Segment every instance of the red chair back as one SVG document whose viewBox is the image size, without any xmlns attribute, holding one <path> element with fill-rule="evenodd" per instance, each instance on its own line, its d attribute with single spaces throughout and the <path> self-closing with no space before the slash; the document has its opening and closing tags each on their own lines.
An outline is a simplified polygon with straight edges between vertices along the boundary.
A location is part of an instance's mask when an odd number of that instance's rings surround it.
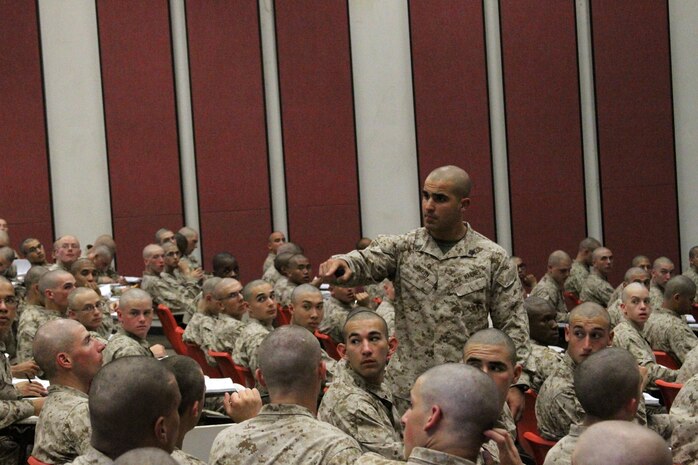
<svg viewBox="0 0 698 465">
<path fill-rule="evenodd" d="M 246 382 L 242 383 L 242 384 L 251 389 L 255 387 L 255 380 L 251 370 L 247 368 L 237 364 L 233 364 L 233 366 L 238 375 L 238 379 L 242 379 Z"/>
<path fill-rule="evenodd" d="M 655 356 L 657 363 L 671 369 L 676 370 L 680 369 L 680 364 L 676 360 L 671 354 L 663 351 L 654 350 L 653 352 Z"/>
<path fill-rule="evenodd" d="M 564 291 L 563 294 L 565 303 L 569 311 L 570 310 L 571 310 L 578 305 L 582 303 L 578 296 L 574 293 L 570 291 Z"/>
<path fill-rule="evenodd" d="M 176 321 L 170 310 L 167 306 L 160 304 L 155 307 L 155 310 L 162 325 L 164 334 L 177 354 L 182 355 L 187 355 L 187 350 L 181 336 L 184 332 L 182 328 L 178 326 Z"/>
<path fill-rule="evenodd" d="M 535 407 L 537 396 L 536 392 L 529 388 L 525 393 L 525 407 L 521 418 L 516 425 L 518 439 L 521 446 L 530 457 L 534 457 L 534 453 L 533 449 L 529 443 L 524 437 L 526 432 L 530 432 L 538 434 L 537 419 L 535 413 Z"/>
<path fill-rule="evenodd" d="M 661 380 L 656 380 L 655 383 L 659 389 L 666 408 L 670 410 L 674 400 L 680 390 L 684 385 L 680 383 L 674 383 L 668 382 Z"/>
<path fill-rule="evenodd" d="M 330 357 L 336 360 L 340 360 L 342 358 L 337 349 L 337 345 L 333 339 L 329 336 L 316 330 L 314 334 L 319 341 L 321 345 Z"/>
<path fill-rule="evenodd" d="M 273 323 L 273 327 L 277 327 L 291 324 L 291 313 L 288 306 L 282 306 L 281 304 L 277 304 L 277 315 Z"/>
<path fill-rule="evenodd" d="M 51 465 L 49 464 L 41 461 L 32 456 L 29 456 L 27 460 L 27 463 L 30 465 Z"/>
<path fill-rule="evenodd" d="M 236 383 L 245 386 L 247 385 L 247 381 L 244 377 L 240 377 L 239 373 L 235 370 L 234 363 L 231 356 L 228 352 L 220 352 L 209 350 L 209 356 L 213 357 L 216 361 L 220 370 L 224 377 L 231 378 Z"/>
<path fill-rule="evenodd" d="M 216 367 L 209 365 L 207 361 L 203 351 L 197 344 L 191 343 L 185 343 L 186 349 L 187 351 L 186 355 L 192 358 L 199 364 L 202 369 L 203 373 L 207 376 L 211 378 L 219 378 L 223 377 L 221 371 Z"/>
<path fill-rule="evenodd" d="M 537 465 L 543 465 L 546 456 L 548 452 L 556 443 L 556 441 L 551 441 L 544 439 L 538 435 L 534 433 L 529 431 L 529 432 L 524 433 L 524 437 L 529 443 L 532 449 L 533 453 L 533 457 Z"/>
</svg>

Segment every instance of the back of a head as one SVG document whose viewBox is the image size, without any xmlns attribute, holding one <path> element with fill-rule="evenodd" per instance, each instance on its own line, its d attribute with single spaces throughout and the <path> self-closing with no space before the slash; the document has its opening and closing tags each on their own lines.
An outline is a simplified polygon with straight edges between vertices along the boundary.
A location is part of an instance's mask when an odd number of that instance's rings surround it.
<svg viewBox="0 0 698 465">
<path fill-rule="evenodd" d="M 98 236 L 95 240 L 92 247 L 105 246 L 110 249 L 113 256 L 116 251 L 116 243 L 112 236 L 105 234 Z"/>
<path fill-rule="evenodd" d="M 59 284 L 61 279 L 63 279 L 67 276 L 73 277 L 71 274 L 64 270 L 58 269 L 56 270 L 48 271 L 41 276 L 39 280 L 39 291 L 42 295 L 46 289 L 51 289 L 55 287 Z"/>
<path fill-rule="evenodd" d="M 579 250 L 582 251 L 587 251 L 592 252 L 597 248 L 601 247 L 601 242 L 596 239 L 592 237 L 587 237 L 580 242 L 579 246 Z"/>
<path fill-rule="evenodd" d="M 618 419 L 631 420 L 635 412 L 628 412 L 623 410 L 632 399 L 639 399 L 641 387 L 641 378 L 636 359 L 625 349 L 611 347 L 592 354 L 574 370 L 574 386 L 575 392 L 586 414 L 600 420 Z"/>
<path fill-rule="evenodd" d="M 572 457 L 572 465 L 672 465 L 672 460 L 671 452 L 663 438 L 648 428 L 628 421 L 616 421 L 602 421 L 591 426 L 580 436 Z"/>
<path fill-rule="evenodd" d="M 203 284 L 202 287 L 202 294 L 204 297 L 208 295 L 212 294 L 216 286 L 222 279 L 222 278 L 213 276 L 215 277 L 206 279 Z"/>
<path fill-rule="evenodd" d="M 679 295 L 683 297 L 693 297 L 696 293 L 696 284 L 689 278 L 683 275 L 679 275 L 672 278 L 666 283 L 664 295 L 665 300 L 669 300 L 675 295 Z"/>
<path fill-rule="evenodd" d="M 282 273 L 282 270 L 288 266 L 289 261 L 292 257 L 296 255 L 296 253 L 288 252 L 278 252 L 274 260 L 274 266 L 279 273 Z"/>
<path fill-rule="evenodd" d="M 27 272 L 24 279 L 24 284 L 27 289 L 34 285 L 38 283 L 41 277 L 49 271 L 47 267 L 43 266 L 32 266 Z"/>
<path fill-rule="evenodd" d="M 186 252 L 188 247 L 188 240 L 186 236 L 180 232 L 174 234 L 174 240 L 178 250 L 182 256 L 186 256 Z"/>
<path fill-rule="evenodd" d="M 13 261 L 15 257 L 15 255 L 14 251 L 11 247 L 5 246 L 1 247 L 0 248 L 0 258 L 9 262 Z"/>
<path fill-rule="evenodd" d="M 33 341 L 33 355 L 34 359 L 49 380 L 53 378 L 58 369 L 56 362 L 56 355 L 60 352 L 68 352 L 75 342 L 74 338 L 76 330 L 82 326 L 79 322 L 70 319 L 60 318 L 48 322 L 39 327 Z"/>
<path fill-rule="evenodd" d="M 304 253 L 303 248 L 297 244 L 296 244 L 292 242 L 287 242 L 283 244 L 277 249 L 277 255 L 281 253 L 289 253 L 293 254 Z"/>
<path fill-rule="evenodd" d="M 108 247 L 104 245 L 95 246 L 91 249 L 91 253 L 95 256 L 98 256 L 104 259 L 105 261 L 110 262 L 113 258 L 113 250 Z"/>
<path fill-rule="evenodd" d="M 181 401 L 178 410 L 181 416 L 186 411 L 197 401 L 201 401 L 205 391 L 205 382 L 204 375 L 201 368 L 195 360 L 189 357 L 178 355 L 173 355 L 162 360 L 161 363 L 174 374 L 179 390 L 181 397 Z"/>
<path fill-rule="evenodd" d="M 162 449 L 151 447 L 143 447 L 139 448 L 133 449 L 118 457 L 114 464 L 115 465 L 179 465 L 177 461 L 169 454 Z"/>
<path fill-rule="evenodd" d="M 321 360 L 321 353 L 319 343 L 315 336 L 306 329 L 295 325 L 286 325 L 278 328 L 268 334 L 258 349 L 258 363 L 273 402 L 276 393 L 283 392 L 305 392 L 312 386 L 319 385 L 318 367 Z"/>
<path fill-rule="evenodd" d="M 418 380 L 421 403 L 428 410 L 434 405 L 438 405 L 443 413 L 443 423 L 440 427 L 441 440 L 439 442 L 450 447 L 458 446 L 477 450 L 485 440 L 483 432 L 493 427 L 501 412 L 501 406 L 495 383 L 483 372 L 473 367 L 463 364 L 450 363 L 434 367 L 422 374 Z"/>
<path fill-rule="evenodd" d="M 141 356 L 129 356 L 117 359 L 105 365 L 93 379 L 89 394 L 89 406 L 92 435 L 91 443 L 97 449 L 108 455 L 117 455 L 133 448 L 154 445 L 158 442 L 155 436 L 155 423 L 159 417 L 170 415 L 179 408 L 180 396 L 174 375 L 160 362 L 154 358 Z"/>
</svg>

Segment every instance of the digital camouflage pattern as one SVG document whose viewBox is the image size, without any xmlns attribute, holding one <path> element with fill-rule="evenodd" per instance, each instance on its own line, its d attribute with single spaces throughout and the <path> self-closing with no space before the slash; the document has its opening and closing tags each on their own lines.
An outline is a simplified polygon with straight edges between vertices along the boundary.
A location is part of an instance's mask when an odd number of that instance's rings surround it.
<svg viewBox="0 0 698 465">
<path fill-rule="evenodd" d="M 598 304 L 605 308 L 607 307 L 610 298 L 614 290 L 610 283 L 600 275 L 597 270 L 593 269 L 589 274 L 583 284 L 579 298 L 584 302 L 593 302 Z"/>
<path fill-rule="evenodd" d="M 573 260 L 569 276 L 565 283 L 564 289 L 567 291 L 572 292 L 578 297 L 580 296 L 583 284 L 589 274 L 589 270 L 587 266 L 575 260 Z"/>
<path fill-rule="evenodd" d="M 636 328 L 632 322 L 625 320 L 614 328 L 613 346 L 622 348 L 628 350 L 635 358 L 639 365 L 646 367 L 648 372 L 648 381 L 653 387 L 657 378 L 668 382 L 674 382 L 679 372 L 666 367 L 657 363 L 656 358 L 649 344 L 640 331 Z"/>
<path fill-rule="evenodd" d="M 248 368 L 254 374 L 258 366 L 257 350 L 268 333 L 273 330 L 273 327 L 264 325 L 258 320 L 251 318 L 241 331 L 240 336 L 236 339 L 234 349 L 232 355 L 235 364 Z"/>
<path fill-rule="evenodd" d="M 673 427 L 673 431 L 670 440 L 674 463 L 688 465 L 698 463 L 698 376 L 694 376 L 687 381 L 679 392 L 674 401 L 670 411 Z"/>
<path fill-rule="evenodd" d="M 653 311 L 645 325 L 644 330 L 644 335 L 653 350 L 663 351 L 672 353 L 682 364 L 685 360 L 687 355 L 698 343 L 698 339 L 681 315 L 677 314 L 671 310 L 663 307 L 655 308 L 653 306 Z"/>
<path fill-rule="evenodd" d="M 318 411 L 318 419 L 339 428 L 358 442 L 364 452 L 375 452 L 389 459 L 402 460 L 404 448 L 400 434 L 401 428 L 399 415 L 393 404 L 392 395 L 384 383 L 378 386 L 368 383 L 348 365 L 344 365 L 324 395 Z"/>
<path fill-rule="evenodd" d="M 539 392 L 535 407 L 535 411 L 539 430 L 543 438 L 550 440 L 557 441 L 569 433 L 570 424 L 579 424 L 583 421 L 584 411 L 575 394 L 573 384 L 573 374 L 576 364 L 566 352 L 562 358 L 562 363 L 559 369 L 545 380 Z"/>
<path fill-rule="evenodd" d="M 263 274 L 262 279 L 270 284 L 274 287 L 276 287 L 277 282 L 282 279 L 287 279 L 273 266 L 269 267 Z"/>
<path fill-rule="evenodd" d="M 531 354 L 526 362 L 532 374 L 530 381 L 530 388 L 538 392 L 547 378 L 560 369 L 563 362 L 563 354 L 546 346 L 541 345 L 532 340 L 531 343 Z"/>
<path fill-rule="evenodd" d="M 698 289 L 698 274 L 695 269 L 691 266 L 683 274 L 683 276 L 685 276 L 692 280 L 697 287 Z M 694 299 L 695 300 L 693 301 L 698 303 L 698 290 Z"/>
<path fill-rule="evenodd" d="M 548 452 L 543 465 L 571 465 L 571 461 L 573 453 L 580 435 L 586 430 L 586 426 L 574 424 L 570 426 L 569 434 L 564 437 L 553 446 Z"/>
<path fill-rule="evenodd" d="M 467 234 L 445 254 L 424 227 L 400 236 L 379 236 L 368 248 L 335 257 L 346 260 L 354 275 L 346 285 L 357 285 L 391 279 L 395 286 L 396 331 L 399 342 L 396 359 L 388 365 L 387 378 L 396 401 L 409 399 L 409 392 L 416 378 L 429 368 L 445 363 L 461 361 L 463 348 L 470 335 L 489 326 L 488 315 L 492 318 L 493 326 L 507 333 L 516 344 L 519 361 L 524 366 L 530 352 L 528 320 L 523 307 L 521 287 L 517 273 L 504 249 L 475 231 L 466 222 Z"/>
<path fill-rule="evenodd" d="M 192 455 L 185 452 L 178 448 L 175 448 L 171 455 L 180 465 L 207 465 L 205 462 Z"/>
<path fill-rule="evenodd" d="M 375 311 L 379 315 L 385 320 L 388 327 L 388 333 L 391 337 L 395 335 L 395 308 L 392 302 L 385 297 Z"/>
<path fill-rule="evenodd" d="M 270 252 L 269 252 L 263 264 L 263 271 L 262 269 L 263 274 L 267 272 L 267 271 L 270 267 L 273 268 L 274 266 L 274 261 L 277 255 Z"/>
<path fill-rule="evenodd" d="M 698 373 L 698 346 L 696 346 L 688 353 L 684 361 L 679 370 L 678 375 L 676 381 L 678 383 L 685 383 L 691 378 Z"/>
<path fill-rule="evenodd" d="M 625 317 L 621 308 L 622 300 L 619 298 L 610 303 L 607 309 L 610 318 L 611 328 L 612 329 L 622 322 L 625 321 Z"/>
<path fill-rule="evenodd" d="M 568 310 L 566 305 L 562 289 L 558 285 L 556 281 L 547 274 L 545 274 L 532 290 L 530 296 L 537 296 L 551 303 L 556 310 L 556 321 L 561 322 L 567 322 L 568 318 Z"/>
<path fill-rule="evenodd" d="M 262 407 L 258 416 L 230 427 L 220 433 L 216 438 L 212 447 L 209 460 L 211 465 L 253 465 L 277 463 L 287 465 L 339 465 L 354 464 L 361 454 L 361 449 L 358 443 L 352 438 L 333 426 L 316 419 L 310 411 L 303 407 L 291 404 L 270 404 Z"/>
<path fill-rule="evenodd" d="M 661 288 L 652 281 L 650 287 L 650 295 L 649 293 L 650 301 L 650 306 L 655 310 L 663 307 L 664 295 L 664 289 Z"/>
<path fill-rule="evenodd" d="M 216 366 L 215 360 L 208 355 L 208 350 L 211 349 L 215 350 L 216 346 L 216 338 L 215 331 L 219 321 L 218 316 L 210 315 L 200 312 L 198 312 L 193 315 L 186 328 L 182 336 L 182 341 L 197 344 L 203 351 L 209 365 Z"/>
<path fill-rule="evenodd" d="M 17 360 L 21 363 L 33 359 L 33 341 L 38 328 L 45 323 L 63 317 L 56 311 L 48 310 L 42 306 L 32 305 L 25 305 L 22 314 L 19 319 L 19 323 L 17 337 Z"/>
<path fill-rule="evenodd" d="M 215 351 L 219 351 L 232 353 L 234 350 L 235 342 L 239 337 L 246 323 L 236 319 L 226 314 L 219 314 L 218 323 L 214 329 L 214 341 L 212 347 Z"/>
<path fill-rule="evenodd" d="M 283 306 L 287 306 L 291 304 L 291 296 L 293 291 L 298 285 L 286 279 L 283 280 L 279 280 L 273 285 L 275 296 L 276 302 Z"/>
<path fill-rule="evenodd" d="M 43 462 L 56 464 L 68 462 L 89 451 L 91 431 L 87 394 L 67 386 L 53 384 L 48 389 L 48 396 L 41 411 L 36 427 L 34 447 L 31 455 Z"/>
<path fill-rule="evenodd" d="M 324 312 L 324 316 L 320 324 L 318 329 L 321 333 L 326 334 L 332 338 L 337 343 L 344 343 L 344 338 L 342 334 L 342 330 L 347 317 L 349 313 L 354 307 L 350 304 L 346 304 L 333 297 L 331 297 L 325 301 L 323 306 Z"/>
<path fill-rule="evenodd" d="M 196 310 L 194 300 L 199 291 L 194 282 L 187 286 L 183 286 L 173 275 L 164 272 L 157 276 L 148 274 L 144 274 L 141 284 L 141 288 L 150 294 L 155 305 L 162 304 L 166 306 L 174 313 L 183 313 L 191 318 Z"/>
<path fill-rule="evenodd" d="M 399 464 L 418 465 L 476 465 L 472 461 L 446 453 L 421 447 L 414 447 L 407 462 L 388 460 L 376 454 L 365 454 L 355 463 L 358 465 L 395 465 Z"/>
<path fill-rule="evenodd" d="M 114 463 L 111 459 L 99 451 L 90 446 L 88 451 L 85 454 L 78 457 L 71 463 L 67 465 L 110 465 Z"/>
<path fill-rule="evenodd" d="M 138 338 L 137 336 L 127 332 L 120 328 L 116 334 L 110 339 L 102 353 L 103 361 L 103 366 L 111 361 L 126 356 L 147 356 L 154 357 L 147 340 Z"/>
</svg>

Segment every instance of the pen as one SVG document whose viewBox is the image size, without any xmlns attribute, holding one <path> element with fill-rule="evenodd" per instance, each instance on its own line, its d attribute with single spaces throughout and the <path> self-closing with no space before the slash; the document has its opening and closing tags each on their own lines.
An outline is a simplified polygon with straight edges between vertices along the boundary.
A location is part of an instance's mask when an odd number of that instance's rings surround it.
<svg viewBox="0 0 698 465">
<path fill-rule="evenodd" d="M 25 376 L 27 380 L 30 384 L 34 384 L 31 379 L 29 375 L 25 375 Z"/>
</svg>

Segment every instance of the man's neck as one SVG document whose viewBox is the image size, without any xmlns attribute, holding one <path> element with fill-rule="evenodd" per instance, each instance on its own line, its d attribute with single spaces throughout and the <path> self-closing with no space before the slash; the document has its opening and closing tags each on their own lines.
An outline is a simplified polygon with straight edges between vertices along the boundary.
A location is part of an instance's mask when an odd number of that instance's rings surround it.
<svg viewBox="0 0 698 465">
<path fill-rule="evenodd" d="M 49 379 L 50 385 L 60 385 L 70 387 L 75 389 L 86 394 L 89 392 L 90 382 L 83 382 L 74 376 L 72 372 L 66 372 L 64 373 L 58 373 L 54 376 Z"/>
<path fill-rule="evenodd" d="M 56 313 L 60 315 L 64 315 L 66 310 L 59 307 L 53 302 L 48 300 L 45 304 L 44 308 L 49 311 Z"/>
<path fill-rule="evenodd" d="M 461 222 L 450 230 L 436 233 L 430 230 L 429 233 L 435 241 L 446 242 L 457 242 L 464 238 L 467 233 L 467 228 L 465 224 Z"/>
<path fill-rule="evenodd" d="M 317 414 L 317 407 L 319 390 L 308 389 L 303 393 L 288 393 L 273 395 L 270 394 L 271 402 L 273 404 L 292 404 L 307 408 L 312 414 L 314 418 Z"/>
</svg>

